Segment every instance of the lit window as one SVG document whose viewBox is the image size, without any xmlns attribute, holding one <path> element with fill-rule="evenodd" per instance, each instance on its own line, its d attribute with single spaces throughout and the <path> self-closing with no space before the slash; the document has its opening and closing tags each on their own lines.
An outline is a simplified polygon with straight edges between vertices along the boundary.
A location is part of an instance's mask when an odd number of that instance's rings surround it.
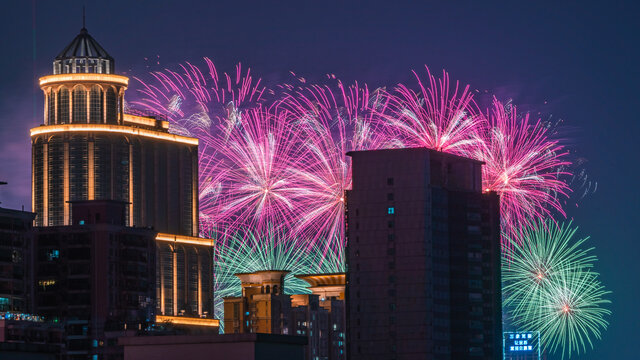
<svg viewBox="0 0 640 360">
<path fill-rule="evenodd" d="M 394 214 L 395 210 L 394 207 L 388 207 L 388 214 Z"/>
<path fill-rule="evenodd" d="M 50 261 L 54 260 L 59 258 L 59 250 L 55 249 L 48 251 L 47 255 L 47 259 Z"/>
</svg>

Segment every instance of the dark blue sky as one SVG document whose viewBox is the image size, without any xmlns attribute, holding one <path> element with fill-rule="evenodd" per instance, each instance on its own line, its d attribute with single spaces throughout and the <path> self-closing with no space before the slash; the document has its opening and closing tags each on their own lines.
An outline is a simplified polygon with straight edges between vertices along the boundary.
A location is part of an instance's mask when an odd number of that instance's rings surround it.
<svg viewBox="0 0 640 360">
<path fill-rule="evenodd" d="M 433 71 L 446 68 L 453 77 L 504 98 L 513 98 L 515 104 L 563 119 L 571 145 L 586 158 L 590 177 L 598 180 L 598 190 L 569 211 L 583 235 L 589 235 L 600 261 L 597 267 L 606 286 L 613 292 L 611 325 L 593 351 L 579 359 L 613 359 L 638 357 L 632 337 L 640 331 L 640 315 L 636 309 L 640 290 L 640 263 L 638 167 L 640 123 L 637 118 L 640 10 L 634 2 L 577 2 L 559 5 L 552 1 L 487 3 L 478 1 L 434 2 L 367 1 L 349 2 L 253 2 L 235 1 L 222 6 L 215 1 L 109 1 L 4 1 L 0 18 L 0 179 L 11 183 L 0 188 L 1 206 L 30 209 L 30 149 L 28 129 L 42 123 L 42 95 L 37 86 L 37 77 L 50 73 L 52 59 L 81 29 L 81 6 L 86 2 L 88 31 L 116 58 L 116 72 L 143 76 L 149 59 L 160 57 L 161 66 L 170 67 L 183 60 L 199 61 L 203 55 L 212 58 L 218 67 L 227 71 L 239 60 L 268 81 L 286 79 L 289 70 L 311 79 L 333 72 L 344 81 L 359 80 L 378 86 L 410 81 L 410 70 L 429 65 Z"/>
</svg>

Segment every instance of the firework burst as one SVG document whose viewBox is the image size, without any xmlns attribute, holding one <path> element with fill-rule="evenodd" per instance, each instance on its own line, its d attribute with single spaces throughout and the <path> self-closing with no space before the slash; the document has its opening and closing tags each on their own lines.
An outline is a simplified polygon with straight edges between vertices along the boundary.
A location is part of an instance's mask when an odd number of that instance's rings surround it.
<svg viewBox="0 0 640 360">
<path fill-rule="evenodd" d="M 504 255 L 502 268 L 503 294 L 503 306 L 510 314 L 509 319 L 512 324 L 521 328 L 532 329 L 541 332 L 543 347 L 553 352 L 561 351 L 571 356 L 571 352 L 584 351 L 587 343 L 592 346 L 590 336 L 598 337 L 607 324 L 603 316 L 611 313 L 600 306 L 610 302 L 602 298 L 607 293 L 597 279 L 598 274 L 592 270 L 596 257 L 588 253 L 592 250 L 580 248 L 588 238 L 573 240 L 577 229 L 567 225 L 559 225 L 552 221 L 540 221 L 517 233 L 505 234 L 511 245 Z"/>
<path fill-rule="evenodd" d="M 338 83 L 338 90 L 333 92 L 329 86 L 312 86 L 300 89 L 284 98 L 282 105 L 290 110 L 292 122 L 302 135 L 301 147 L 305 153 L 301 160 L 293 170 L 298 182 L 307 191 L 301 192 L 300 211 L 296 226 L 297 231 L 310 235 L 314 242 L 320 240 L 324 241 L 326 248 L 333 247 L 340 255 L 343 251 L 343 233 L 344 223 L 345 191 L 351 187 L 350 161 L 346 155 L 348 151 L 378 148 L 379 142 L 371 128 L 370 117 L 374 109 L 381 107 L 379 93 L 370 94 L 367 88 L 356 85 L 345 87 L 342 83 Z"/>
<path fill-rule="evenodd" d="M 296 199 L 308 190 L 297 185 L 292 169 L 300 157 L 299 147 L 295 135 L 287 121 L 286 112 L 273 109 L 258 108 L 245 112 L 239 124 L 226 136 L 217 138 L 214 143 L 218 151 L 219 166 L 224 169 L 224 197 L 218 210 L 220 222 L 233 231 L 239 226 L 260 227 L 269 223 L 290 224 L 295 217 L 294 211 L 297 210 Z"/>
<path fill-rule="evenodd" d="M 609 294 L 597 279 L 597 274 L 587 271 L 585 272 L 570 272 L 557 281 L 552 283 L 545 291 L 546 293 L 539 305 L 541 309 L 533 318 L 523 321 L 529 323 L 543 334 L 543 341 L 551 352 L 561 351 L 563 359 L 566 354 L 570 358 L 573 353 L 586 352 L 588 344 L 593 349 L 592 336 L 601 339 L 601 332 L 609 325 L 604 316 L 611 315 L 610 311 L 602 306 L 611 302 L 603 297 Z"/>
<path fill-rule="evenodd" d="M 551 139 L 544 124 L 540 121 L 530 121 L 528 113 L 519 117 L 514 106 L 506 106 L 494 99 L 492 110 L 486 118 L 487 125 L 481 128 L 480 137 L 469 153 L 470 156 L 485 163 L 483 167 L 483 186 L 486 191 L 495 191 L 500 195 L 501 215 L 503 231 L 508 233 L 524 226 L 530 221 L 552 216 L 552 210 L 565 216 L 560 201 L 560 197 L 566 197 L 570 189 L 562 177 L 567 174 L 562 169 L 571 163 L 564 159 L 566 154 L 558 140 Z"/>
<path fill-rule="evenodd" d="M 482 125 L 482 121 L 468 86 L 462 88 L 457 81 L 454 87 L 450 86 L 449 74 L 444 71 L 442 78 L 436 79 L 425 65 L 427 73 L 427 81 L 423 82 L 415 71 L 413 72 L 417 80 L 419 90 L 415 91 L 402 84 L 397 85 L 393 94 L 386 94 L 389 98 L 389 111 L 382 116 L 386 123 L 385 130 L 391 138 L 399 139 L 405 147 L 422 147 L 465 156 L 467 148 L 474 146 L 478 139 L 476 134 Z"/>
</svg>

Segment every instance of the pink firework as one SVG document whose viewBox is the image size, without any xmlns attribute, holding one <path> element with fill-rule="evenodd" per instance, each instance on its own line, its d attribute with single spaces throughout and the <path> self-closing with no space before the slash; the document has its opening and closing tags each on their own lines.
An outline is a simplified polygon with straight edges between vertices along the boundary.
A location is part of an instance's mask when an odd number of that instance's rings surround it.
<svg viewBox="0 0 640 360">
<path fill-rule="evenodd" d="M 558 197 L 566 197 L 571 190 L 562 178 L 567 174 L 561 170 L 570 163 L 565 158 L 566 152 L 561 144 L 549 136 L 547 127 L 540 121 L 530 121 L 528 113 L 519 117 L 514 106 L 507 106 L 494 99 L 493 108 L 487 116 L 487 125 L 485 131 L 481 133 L 481 141 L 477 142 L 471 154 L 472 157 L 485 163 L 483 167 L 483 186 L 486 191 L 496 191 L 500 196 L 501 215 L 504 233 L 509 233 L 533 221 L 542 220 L 553 215 L 553 211 L 565 215 Z"/>
<path fill-rule="evenodd" d="M 240 63 L 236 65 L 235 72 L 219 74 L 215 64 L 208 58 L 204 58 L 206 68 L 204 72 L 198 67 L 188 62 L 179 65 L 180 71 L 174 71 L 169 69 L 150 73 L 154 81 L 147 82 L 135 77 L 142 87 L 138 91 L 142 99 L 131 103 L 137 107 L 167 115 L 172 124 L 179 128 L 185 128 L 189 131 L 198 128 L 210 131 L 213 124 L 212 119 L 224 124 L 227 132 L 238 124 L 238 119 L 242 110 L 252 108 L 261 103 L 266 89 L 261 86 L 261 78 L 254 81 L 250 68 L 244 72 Z"/>
<path fill-rule="evenodd" d="M 377 138 L 371 127 L 371 115 L 377 113 L 372 109 L 378 109 L 385 105 L 379 102 L 384 99 L 376 92 L 370 93 L 367 87 L 351 86 L 345 87 L 342 83 L 338 83 L 337 90 L 333 92 L 330 86 L 314 85 L 300 89 L 284 98 L 282 105 L 290 110 L 293 124 L 303 136 L 301 146 L 305 154 L 294 170 L 297 182 L 304 191 L 300 192 L 299 210 L 296 226 L 298 231 L 309 235 L 313 241 L 325 241 L 325 251 L 330 247 L 335 250 L 343 249 L 344 237 L 343 231 L 344 225 L 345 191 L 351 187 L 351 165 L 346 153 L 355 150 L 364 150 L 377 148 L 381 140 Z"/>
<path fill-rule="evenodd" d="M 477 141 L 476 133 L 482 124 L 479 114 L 468 85 L 461 89 L 459 82 L 455 81 L 455 87 L 451 87 L 448 73 L 444 71 L 442 78 L 436 79 L 425 65 L 428 82 L 423 82 L 415 71 L 413 72 L 417 80 L 419 90 L 415 91 L 402 84 L 397 85 L 394 92 L 388 95 L 390 99 L 388 113 L 384 114 L 385 124 L 385 130 L 391 137 L 400 140 L 405 147 L 422 147 L 455 154 L 464 155 L 469 147 L 473 147 Z"/>
<path fill-rule="evenodd" d="M 261 79 L 254 80 L 250 69 L 244 71 L 241 64 L 236 64 L 234 72 L 220 75 L 214 63 L 208 58 L 204 58 L 205 65 L 204 70 L 188 62 L 178 66 L 178 71 L 168 69 L 151 73 L 152 80 L 146 81 L 136 78 L 139 87 L 137 91 L 139 99 L 130 103 L 136 108 L 145 112 L 165 115 L 170 122 L 170 132 L 200 138 L 199 150 L 200 218 L 202 232 L 208 234 L 212 232 L 219 220 L 221 203 L 225 191 L 223 184 L 227 171 L 220 163 L 218 149 L 219 142 L 218 137 L 222 132 L 226 137 L 239 123 L 242 111 L 257 107 L 262 101 L 266 89 L 261 86 Z"/>
<path fill-rule="evenodd" d="M 218 136 L 214 143 L 218 150 L 217 157 L 221 163 L 218 168 L 224 170 L 223 181 L 224 194 L 217 213 L 218 222 L 228 229 L 246 226 L 259 228 L 272 224 L 290 224 L 297 211 L 296 199 L 306 190 L 298 186 L 292 169 L 300 158 L 300 153 L 295 136 L 287 120 L 287 113 L 274 107 L 268 109 L 260 108 L 245 111 L 239 119 L 239 124 L 223 136 Z"/>
</svg>

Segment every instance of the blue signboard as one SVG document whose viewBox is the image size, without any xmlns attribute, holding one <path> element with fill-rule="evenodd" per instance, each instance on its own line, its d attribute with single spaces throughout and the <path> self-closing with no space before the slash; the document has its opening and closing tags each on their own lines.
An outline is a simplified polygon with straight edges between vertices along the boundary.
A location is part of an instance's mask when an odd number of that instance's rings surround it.
<svg viewBox="0 0 640 360">
<path fill-rule="evenodd" d="M 540 360 L 539 332 L 524 331 L 522 332 L 505 332 L 503 336 L 503 352 L 505 360 Z"/>
</svg>

